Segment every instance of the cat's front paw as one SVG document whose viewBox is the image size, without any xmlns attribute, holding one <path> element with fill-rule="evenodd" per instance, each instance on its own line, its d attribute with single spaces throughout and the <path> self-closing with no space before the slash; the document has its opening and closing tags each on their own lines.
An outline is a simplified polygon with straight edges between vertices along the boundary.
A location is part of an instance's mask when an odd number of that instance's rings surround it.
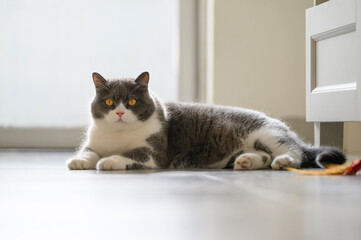
<svg viewBox="0 0 361 240">
<path fill-rule="evenodd" d="M 74 159 L 69 159 L 67 162 L 67 167 L 71 170 L 82 170 L 93 169 L 95 168 L 88 160 L 79 158 L 72 158 Z"/>
<path fill-rule="evenodd" d="M 100 170 L 124 170 L 126 169 L 126 165 L 127 159 L 123 157 L 119 156 L 109 156 L 111 157 L 106 157 L 101 159 L 97 164 L 97 169 Z"/>
</svg>

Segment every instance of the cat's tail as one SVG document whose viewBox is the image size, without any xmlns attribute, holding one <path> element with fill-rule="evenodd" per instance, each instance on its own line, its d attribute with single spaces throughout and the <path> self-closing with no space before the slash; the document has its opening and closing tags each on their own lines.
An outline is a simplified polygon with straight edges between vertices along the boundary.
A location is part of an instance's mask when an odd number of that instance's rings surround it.
<svg viewBox="0 0 361 240">
<path fill-rule="evenodd" d="M 342 150 L 338 149 L 340 148 L 325 146 L 317 147 L 309 146 L 306 146 L 302 147 L 303 154 L 303 158 L 301 166 L 301 168 L 305 168 L 309 167 L 314 168 L 319 168 L 317 167 L 323 168 L 327 164 L 342 164 L 346 162 L 346 157 Z"/>
</svg>

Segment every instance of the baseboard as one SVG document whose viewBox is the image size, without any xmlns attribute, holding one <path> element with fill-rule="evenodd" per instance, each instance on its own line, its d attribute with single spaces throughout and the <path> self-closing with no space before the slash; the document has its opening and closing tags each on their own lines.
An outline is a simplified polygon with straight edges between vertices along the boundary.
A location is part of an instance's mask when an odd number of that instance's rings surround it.
<svg viewBox="0 0 361 240">
<path fill-rule="evenodd" d="M 81 143 L 83 135 L 85 128 L 0 128 L 0 148 L 76 148 Z"/>
</svg>

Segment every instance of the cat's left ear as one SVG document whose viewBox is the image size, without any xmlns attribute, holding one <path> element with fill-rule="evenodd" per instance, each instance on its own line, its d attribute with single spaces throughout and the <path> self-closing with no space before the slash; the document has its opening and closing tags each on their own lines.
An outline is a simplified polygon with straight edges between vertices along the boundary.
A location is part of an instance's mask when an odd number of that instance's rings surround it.
<svg viewBox="0 0 361 240">
<path fill-rule="evenodd" d="M 148 86 L 149 80 L 150 77 L 148 72 L 144 72 L 142 73 L 136 78 L 135 82 L 142 85 Z"/>
</svg>

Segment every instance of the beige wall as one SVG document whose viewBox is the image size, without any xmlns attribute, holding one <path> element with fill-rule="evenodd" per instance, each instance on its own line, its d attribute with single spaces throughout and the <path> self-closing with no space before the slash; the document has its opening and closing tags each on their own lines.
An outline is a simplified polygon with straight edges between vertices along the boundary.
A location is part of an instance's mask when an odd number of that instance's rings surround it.
<svg viewBox="0 0 361 240">
<path fill-rule="evenodd" d="M 344 134 L 344 150 L 348 153 L 355 155 L 361 156 L 361 123 L 359 122 L 354 122 L 352 123 L 345 123 Z"/>
<path fill-rule="evenodd" d="M 241 0 L 215 0 L 215 50 L 214 95 L 215 103 L 229 105 L 245 107 L 260 110 L 288 122 L 307 142 L 313 142 L 313 123 L 305 123 L 305 9 L 313 6 L 313 0 L 261 0 L 257 1 Z M 351 153 L 361 154 L 361 124 L 345 124 L 345 150 Z M 353 132 L 358 131 L 360 136 Z"/>
</svg>

